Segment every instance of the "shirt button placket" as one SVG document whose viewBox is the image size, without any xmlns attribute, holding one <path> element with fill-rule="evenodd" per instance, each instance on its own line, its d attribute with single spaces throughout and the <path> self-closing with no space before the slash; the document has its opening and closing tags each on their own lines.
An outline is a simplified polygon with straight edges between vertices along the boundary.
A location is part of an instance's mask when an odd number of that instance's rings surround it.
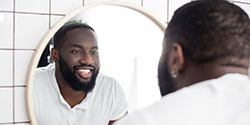
<svg viewBox="0 0 250 125">
<path fill-rule="evenodd" d="M 73 109 L 71 109 L 69 117 L 70 125 L 74 125 L 75 120 L 74 116 L 75 117 L 74 113 L 75 114 Z"/>
</svg>

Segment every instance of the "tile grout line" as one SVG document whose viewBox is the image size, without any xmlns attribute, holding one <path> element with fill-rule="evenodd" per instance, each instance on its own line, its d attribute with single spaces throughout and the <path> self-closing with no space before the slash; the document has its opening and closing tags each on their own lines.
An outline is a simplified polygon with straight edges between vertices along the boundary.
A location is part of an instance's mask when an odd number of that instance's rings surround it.
<svg viewBox="0 0 250 125">
<path fill-rule="evenodd" d="M 14 51 L 15 50 L 28 51 L 35 51 L 37 49 L 29 49 L 15 48 L 0 48 L 0 50 L 10 50 Z M 13 47 L 13 46 L 12 45 L 12 47 Z"/>
<path fill-rule="evenodd" d="M 49 30 L 51 27 L 51 0 L 49 0 Z"/>
<path fill-rule="evenodd" d="M 167 21 L 165 22 L 169 22 L 169 2 L 170 4 L 169 0 L 167 0 Z"/>
<path fill-rule="evenodd" d="M 25 12 L 19 11 L 15 11 L 16 14 L 24 14 L 37 15 L 50 15 L 48 13 L 44 13 L 32 12 Z M 51 13 L 51 15 L 60 16 L 65 16 L 65 14 L 53 13 Z M 6 11 L 0 10 L 0 13 L 14 13 L 14 11 Z"/>
<path fill-rule="evenodd" d="M 29 121 L 24 121 L 20 122 L 10 122 L 0 123 L 0 125 L 10 125 L 24 123 L 32 123 Z"/>
<path fill-rule="evenodd" d="M 14 86 L 0 86 L 0 88 L 25 88 L 27 86 L 25 85 L 18 85 Z"/>
<path fill-rule="evenodd" d="M 12 52 L 13 56 L 12 67 L 13 67 L 12 72 L 13 70 L 13 77 L 12 81 L 13 79 L 12 83 L 13 81 L 13 86 L 15 86 L 15 39 L 16 33 L 15 35 L 16 25 L 15 27 L 16 19 L 16 12 L 15 14 L 16 6 L 16 0 L 13 0 L 13 42 L 12 40 L 13 44 L 13 54 Z M 15 122 L 15 87 L 12 88 L 13 92 L 13 104 L 12 102 L 13 110 L 13 122 Z"/>
</svg>

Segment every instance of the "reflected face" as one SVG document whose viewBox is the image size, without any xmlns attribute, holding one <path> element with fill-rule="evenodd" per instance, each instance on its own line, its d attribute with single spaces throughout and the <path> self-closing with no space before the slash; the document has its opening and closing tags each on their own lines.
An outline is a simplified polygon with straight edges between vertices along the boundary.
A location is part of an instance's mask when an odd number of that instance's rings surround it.
<svg viewBox="0 0 250 125">
<path fill-rule="evenodd" d="M 169 56 L 168 52 L 164 52 L 167 50 L 163 50 L 162 53 L 158 66 L 158 82 L 160 90 L 162 96 L 166 95 L 176 90 L 176 81 L 175 83 L 174 79 L 171 75 L 170 67 L 168 66 L 167 57 Z M 168 47 L 164 47 L 165 49 Z M 164 44 L 163 46 L 165 46 Z"/>
<path fill-rule="evenodd" d="M 59 51 L 59 59 L 58 61 L 60 70 L 62 75 L 67 82 L 74 90 L 79 91 L 83 91 L 87 92 L 92 90 L 94 88 L 95 84 L 96 78 L 98 74 L 100 66 L 98 51 L 98 47 L 96 38 L 95 34 L 92 30 L 84 28 L 77 28 L 71 30 L 67 32 L 63 38 L 63 43 Z"/>
</svg>

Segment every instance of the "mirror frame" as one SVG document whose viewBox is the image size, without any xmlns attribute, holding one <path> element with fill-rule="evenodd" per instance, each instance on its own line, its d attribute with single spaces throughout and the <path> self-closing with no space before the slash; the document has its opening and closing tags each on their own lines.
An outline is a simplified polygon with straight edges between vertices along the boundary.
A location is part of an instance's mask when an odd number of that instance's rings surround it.
<svg viewBox="0 0 250 125">
<path fill-rule="evenodd" d="M 64 23 L 68 21 L 75 16 L 84 11 L 97 6 L 107 5 L 116 6 L 127 8 L 135 11 L 145 16 L 157 25 L 162 32 L 164 32 L 166 27 L 162 21 L 150 12 L 146 10 L 143 7 L 128 3 L 119 1 L 113 1 L 111 2 L 94 2 L 90 4 L 86 5 L 83 6 L 67 14 L 61 19 L 54 24 L 44 35 L 38 44 L 32 56 L 32 58 L 30 62 L 26 76 L 26 81 L 25 79 L 26 87 L 26 104 L 28 112 L 28 115 L 31 125 L 37 125 L 37 122 L 34 109 L 33 98 L 33 85 L 32 83 L 34 78 L 35 70 L 36 69 L 41 56 L 46 46 L 50 40 L 59 29 L 60 27 L 64 25 Z"/>
</svg>

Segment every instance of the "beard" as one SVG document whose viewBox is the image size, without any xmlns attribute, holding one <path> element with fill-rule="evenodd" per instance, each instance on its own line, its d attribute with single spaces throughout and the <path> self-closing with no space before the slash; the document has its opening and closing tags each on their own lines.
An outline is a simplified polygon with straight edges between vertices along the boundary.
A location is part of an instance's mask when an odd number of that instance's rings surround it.
<svg viewBox="0 0 250 125">
<path fill-rule="evenodd" d="M 79 80 L 76 75 L 71 69 L 64 60 L 65 59 L 60 58 L 59 61 L 59 67 L 62 75 L 71 88 L 76 91 L 83 91 L 87 93 L 92 91 L 95 85 L 97 76 L 99 72 L 99 69 L 94 68 L 92 77 L 90 81 L 88 82 L 84 82 Z M 87 66 L 85 65 L 81 65 L 77 66 L 74 66 L 73 69 L 77 68 L 75 67 L 83 66 Z"/>
<path fill-rule="evenodd" d="M 166 61 L 160 61 L 158 67 L 158 83 L 160 90 L 161 95 L 164 96 L 170 93 L 175 91 L 176 89 L 176 82 L 175 82 L 173 77 L 171 75 L 169 67 L 167 65 Z"/>
</svg>

